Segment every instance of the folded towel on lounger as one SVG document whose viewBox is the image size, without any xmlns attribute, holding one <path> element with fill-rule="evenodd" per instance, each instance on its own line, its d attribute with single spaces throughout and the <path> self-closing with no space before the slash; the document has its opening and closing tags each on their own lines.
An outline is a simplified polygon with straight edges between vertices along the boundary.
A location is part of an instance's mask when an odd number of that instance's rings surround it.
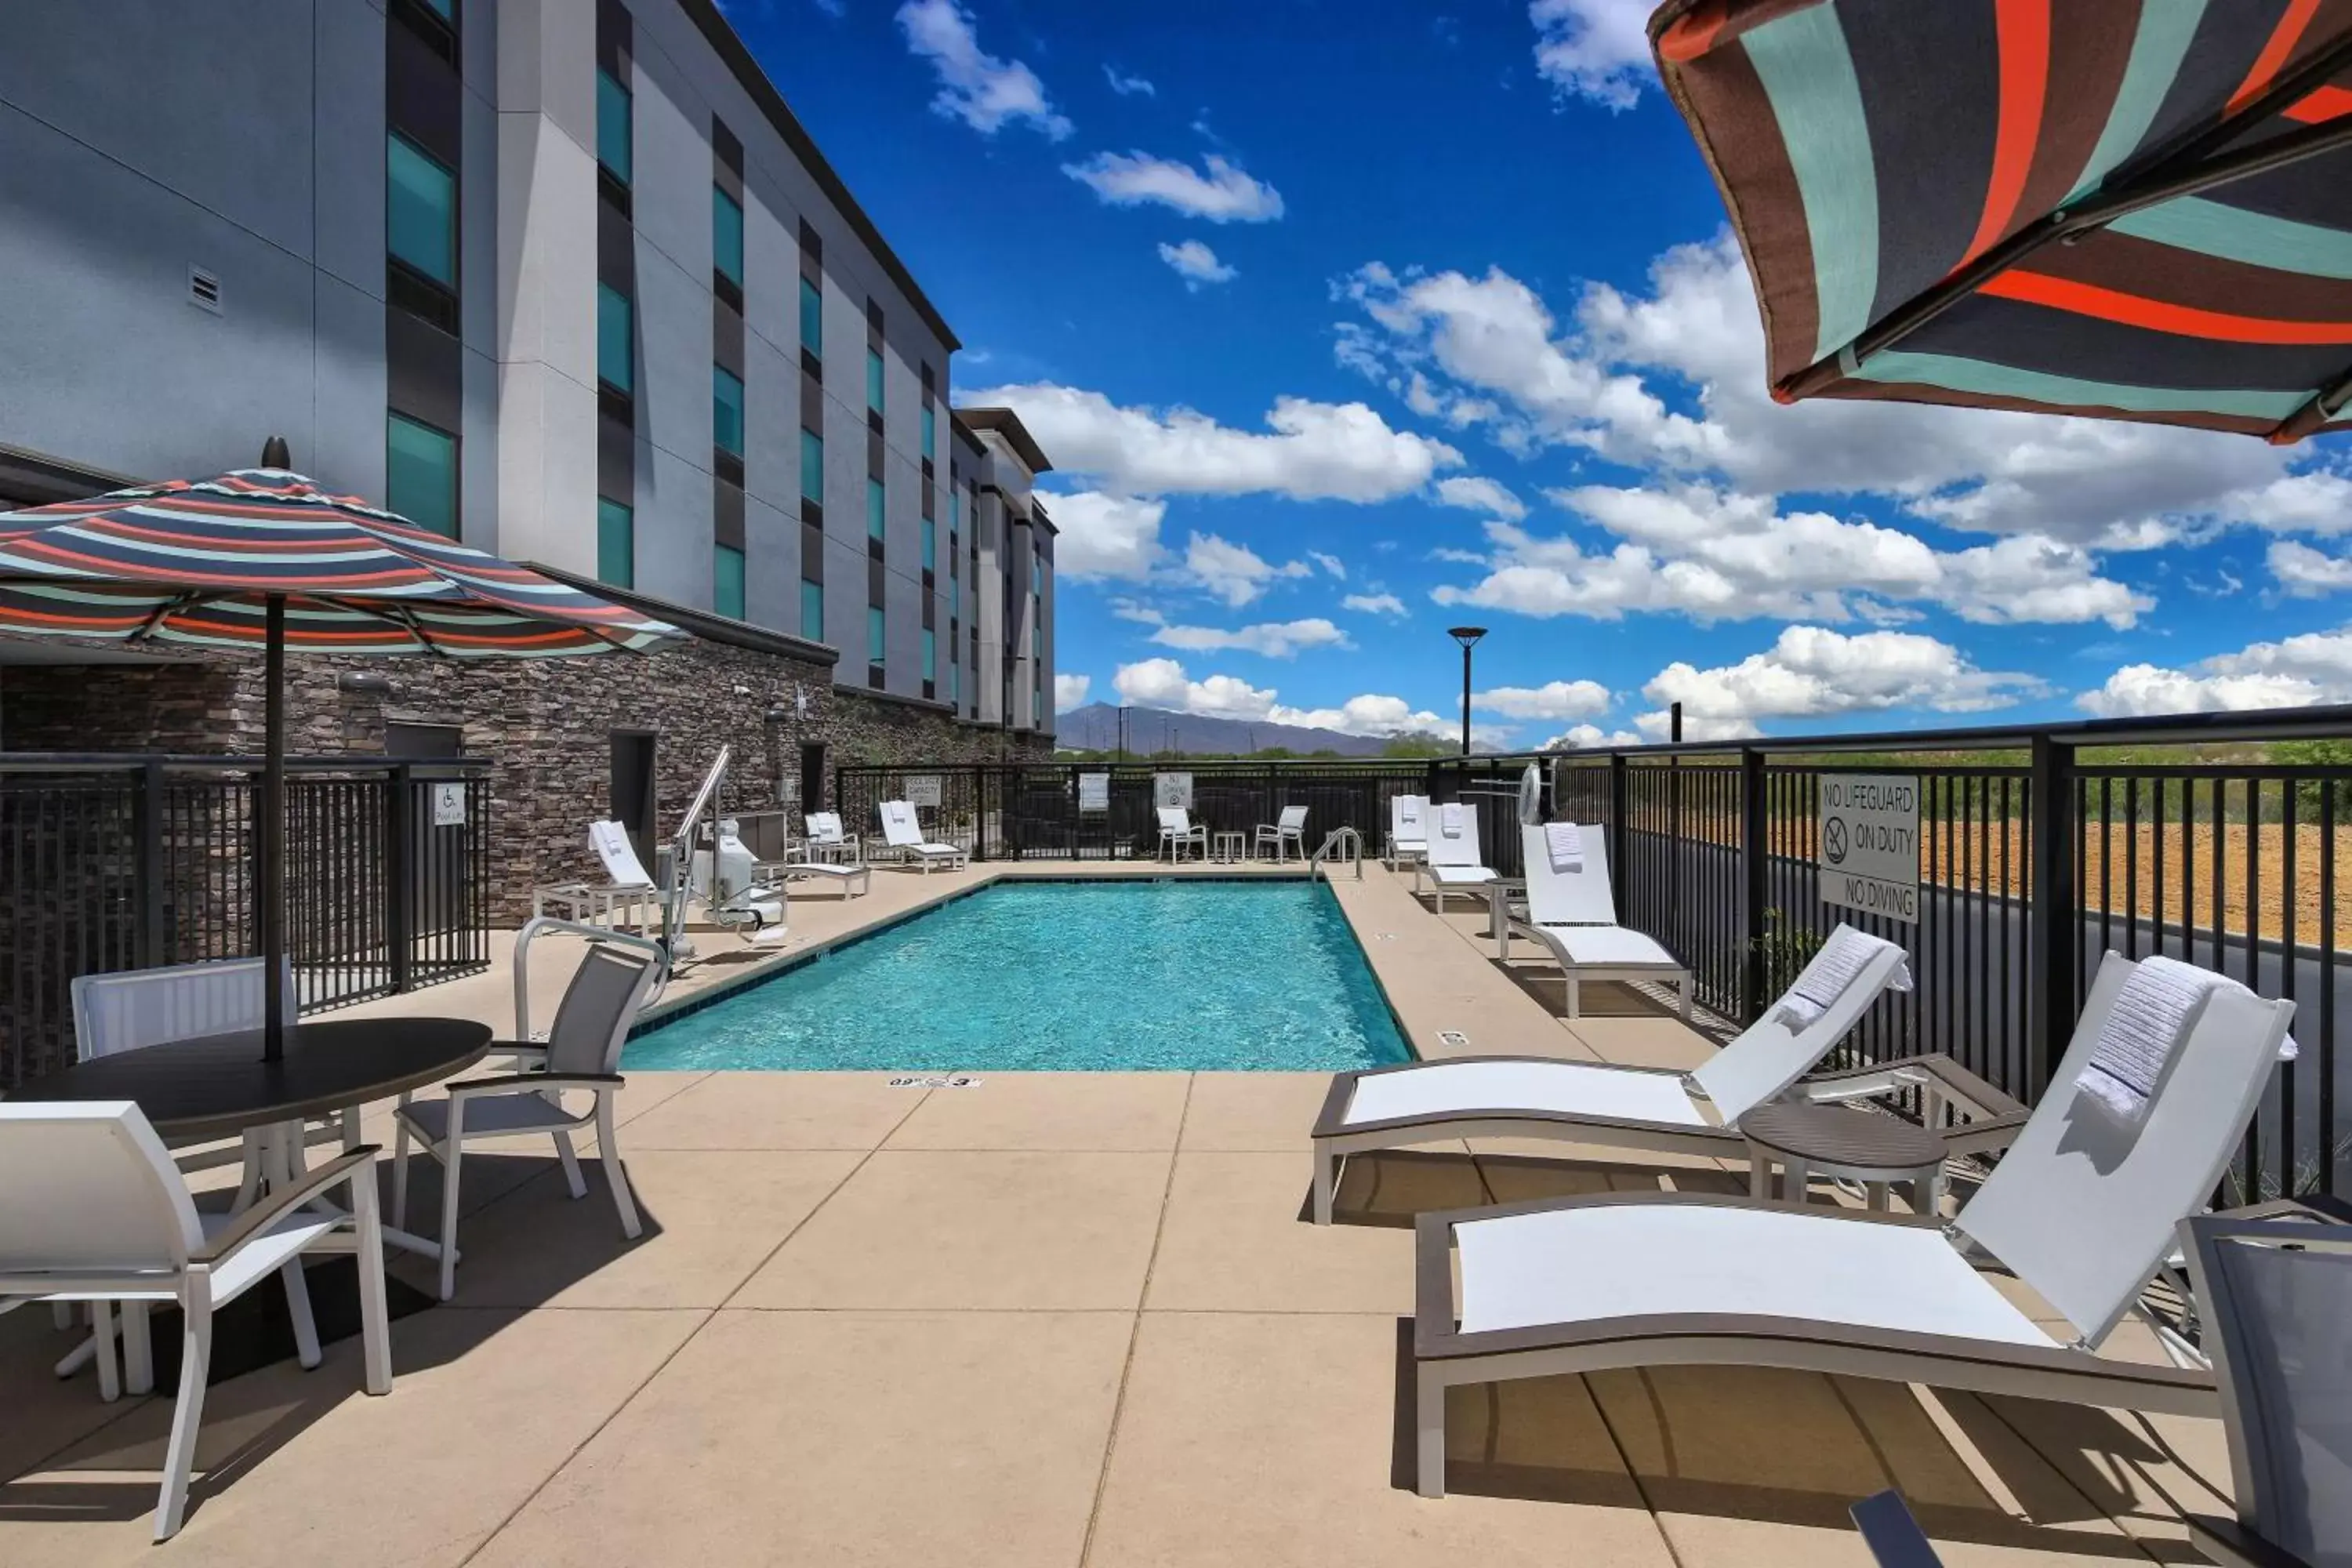
<svg viewBox="0 0 2352 1568">
<path fill-rule="evenodd" d="M 1460 837 L 1464 826 L 1464 808 L 1459 803 L 1446 803 L 1441 808 L 1441 831 L 1444 837 L 1450 838 Z"/>
<path fill-rule="evenodd" d="M 1584 867 L 1580 827 L 1576 823 L 1556 822 L 1545 826 L 1545 837 L 1550 868 L 1556 873 L 1580 873 Z"/>
<path fill-rule="evenodd" d="M 1841 923 L 1832 933 L 1774 1009 L 1774 1016 L 1794 1033 L 1814 1025 L 1841 996 L 1873 958 L 1894 944 Z M 1899 963 L 1888 987 L 1900 992 L 1913 989 L 1906 963 Z"/>
</svg>

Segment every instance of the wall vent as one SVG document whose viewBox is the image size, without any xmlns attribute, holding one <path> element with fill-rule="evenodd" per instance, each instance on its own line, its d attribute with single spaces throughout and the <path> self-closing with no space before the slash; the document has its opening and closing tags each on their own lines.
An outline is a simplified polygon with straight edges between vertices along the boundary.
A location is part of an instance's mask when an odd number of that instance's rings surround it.
<svg viewBox="0 0 2352 1568">
<path fill-rule="evenodd" d="M 217 275 L 206 269 L 191 264 L 188 272 L 188 303 L 215 314 L 222 314 L 221 286 Z"/>
</svg>

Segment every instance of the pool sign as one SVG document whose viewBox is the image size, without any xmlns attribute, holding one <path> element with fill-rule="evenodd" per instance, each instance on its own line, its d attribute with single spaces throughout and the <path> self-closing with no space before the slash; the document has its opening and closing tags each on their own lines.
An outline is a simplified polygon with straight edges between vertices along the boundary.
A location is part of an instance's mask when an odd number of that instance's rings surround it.
<svg viewBox="0 0 2352 1568">
<path fill-rule="evenodd" d="M 464 783 L 439 782 L 433 784 L 431 799 L 431 825 L 436 827 L 465 826 L 467 819 L 467 791 Z"/>
<path fill-rule="evenodd" d="M 1912 923 L 1917 922 L 1919 840 L 1916 778 L 1911 775 L 1825 773 L 1820 780 L 1820 816 L 1817 848 L 1820 898 L 1823 902 Z"/>
<path fill-rule="evenodd" d="M 1193 795 L 1193 776 L 1190 772 L 1174 773 L 1158 773 L 1154 775 L 1155 806 L 1162 808 L 1192 809 Z"/>
<path fill-rule="evenodd" d="M 919 807 L 939 808 L 942 800 L 942 781 L 938 774 L 927 775 L 908 775 L 903 780 L 908 802 Z"/>
<path fill-rule="evenodd" d="M 1083 814 L 1108 813 L 1109 806 L 1109 774 L 1106 773 L 1089 773 L 1077 775 L 1077 809 Z"/>
</svg>

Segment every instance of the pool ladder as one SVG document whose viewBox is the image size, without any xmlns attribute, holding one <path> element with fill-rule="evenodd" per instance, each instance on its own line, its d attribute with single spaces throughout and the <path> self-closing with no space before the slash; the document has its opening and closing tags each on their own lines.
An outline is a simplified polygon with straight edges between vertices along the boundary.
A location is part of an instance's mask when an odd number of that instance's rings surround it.
<svg viewBox="0 0 2352 1568">
<path fill-rule="evenodd" d="M 1318 876 L 1329 880 L 1327 862 L 1345 854 L 1353 863 L 1355 879 L 1360 881 L 1363 877 L 1363 841 L 1360 833 L 1350 826 L 1343 826 L 1331 831 L 1309 860 L 1310 879 Z"/>
</svg>

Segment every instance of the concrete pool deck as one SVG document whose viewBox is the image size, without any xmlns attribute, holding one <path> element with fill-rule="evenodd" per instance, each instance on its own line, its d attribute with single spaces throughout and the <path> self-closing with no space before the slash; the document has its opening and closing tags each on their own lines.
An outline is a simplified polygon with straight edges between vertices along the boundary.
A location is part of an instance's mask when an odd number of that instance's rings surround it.
<svg viewBox="0 0 2352 1568">
<path fill-rule="evenodd" d="M 2193 1561 L 2178 1510 L 2227 1510 L 2220 1425 L 1748 1369 L 1659 1369 L 1457 1391 L 1449 1405 L 1451 1498 L 1425 1502 L 1410 1490 L 1410 1379 L 1399 1375 L 1415 1211 L 1607 1186 L 1739 1187 L 1735 1173 L 1557 1145 L 1442 1144 L 1350 1164 L 1336 1226 L 1306 1224 L 1307 1132 L 1328 1081 L 1323 1074 L 990 1074 L 971 1089 L 892 1088 L 884 1074 L 635 1073 L 623 1098 L 621 1142 L 647 1228 L 625 1244 L 593 1168 L 585 1202 L 569 1202 L 551 1158 L 468 1152 L 457 1300 L 394 1322 L 393 1394 L 361 1396 L 352 1340 L 306 1375 L 288 1361 L 214 1388 L 187 1528 L 164 1548 L 146 1543 L 168 1400 L 99 1402 L 91 1382 L 48 1375 L 63 1341 L 37 1310 L 0 1316 L 0 1563 L 236 1562 L 511 1565 L 815 1563 L 1012 1565 L 1405 1564 L 1867 1565 L 1844 1507 L 1889 1485 L 1904 1490 L 1952 1564 Z M 1595 986 L 1589 1016 L 1566 1025 L 1530 948 L 1496 965 L 1480 908 L 1434 917 L 1402 881 L 1373 868 L 1335 888 L 1414 1043 L 1458 1028 L 1472 1047 L 1650 1062 L 1699 1060 L 1712 1045 L 1643 996 Z M 793 902 L 803 947 L 838 938 L 1009 868 L 877 875 L 869 899 Z M 511 1017 L 503 973 L 372 1005 L 373 1012 Z M 542 1007 L 549 1017 L 568 962 L 549 942 Z M 419 1162 L 411 1211 L 437 1212 L 434 1169 Z M 2123 1353 L 2157 1354 L 2127 1329 Z"/>
</svg>

